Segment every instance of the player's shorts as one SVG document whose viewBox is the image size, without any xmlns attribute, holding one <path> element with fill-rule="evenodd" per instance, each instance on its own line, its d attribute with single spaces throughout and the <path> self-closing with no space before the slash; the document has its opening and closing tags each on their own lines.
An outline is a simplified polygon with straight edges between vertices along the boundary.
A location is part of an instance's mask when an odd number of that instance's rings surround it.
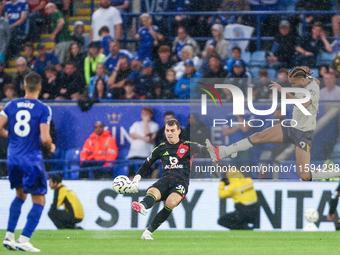
<svg viewBox="0 0 340 255">
<path fill-rule="evenodd" d="M 147 189 L 153 188 L 152 187 L 156 188 L 160 191 L 161 195 L 161 201 L 165 201 L 170 194 L 172 193 L 176 193 L 182 196 L 182 201 L 184 198 L 188 191 L 188 186 L 186 182 L 180 179 L 173 177 L 163 177 L 160 179 Z"/>
<path fill-rule="evenodd" d="M 138 49 L 137 55 L 135 59 L 137 61 L 141 61 L 141 62 L 147 59 L 147 58 L 151 59 L 152 57 L 151 48 L 143 48 L 145 47 Z"/>
<path fill-rule="evenodd" d="M 23 187 L 24 193 L 29 193 L 34 195 L 38 194 L 42 194 L 42 195 L 47 193 L 47 177 L 44 164 L 42 160 L 38 160 L 32 161 L 19 159 L 17 158 L 9 157 L 7 165 L 8 169 L 9 180 L 11 184 L 11 189 L 16 188 Z"/>
<path fill-rule="evenodd" d="M 283 143 L 292 143 L 296 146 L 308 152 L 310 151 L 314 137 L 314 131 L 308 131 L 304 132 L 293 127 L 285 125 L 287 126 L 280 126 L 282 127 L 283 137 Z"/>
</svg>

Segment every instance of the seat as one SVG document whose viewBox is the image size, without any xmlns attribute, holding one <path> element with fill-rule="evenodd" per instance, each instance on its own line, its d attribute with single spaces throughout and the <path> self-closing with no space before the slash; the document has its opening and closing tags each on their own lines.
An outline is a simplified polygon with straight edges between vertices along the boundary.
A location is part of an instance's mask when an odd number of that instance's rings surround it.
<svg viewBox="0 0 340 255">
<path fill-rule="evenodd" d="M 267 65 L 266 55 L 265 51 L 256 51 L 251 55 L 250 64 L 251 66 L 255 66 L 264 67 Z"/>
<path fill-rule="evenodd" d="M 250 68 L 249 72 L 251 73 L 253 79 L 254 78 L 259 78 L 259 72 L 260 68 L 258 67 L 254 67 Z"/>
<path fill-rule="evenodd" d="M 80 169 L 79 162 L 71 162 L 74 161 L 79 161 L 80 159 L 80 151 L 83 149 L 75 148 L 70 148 L 72 149 L 68 149 L 65 153 L 65 160 L 67 160 L 71 161 L 64 165 L 64 170 L 68 170 L 72 169 L 73 170 Z M 78 179 L 79 177 L 79 171 L 75 171 L 71 172 L 65 172 L 64 174 L 64 178 L 69 179 Z"/>
<path fill-rule="evenodd" d="M 315 78 L 318 78 L 319 76 L 319 70 L 315 68 L 311 69 L 311 72 L 313 72 L 311 76 Z"/>
<path fill-rule="evenodd" d="M 327 65 L 331 64 L 331 63 L 333 59 L 336 55 L 335 53 L 331 53 L 323 52 L 322 54 L 321 52 L 321 56 L 319 60 L 318 58 L 318 63 L 316 64 L 321 65 Z"/>
<path fill-rule="evenodd" d="M 241 59 L 243 59 L 246 63 L 247 64 L 249 65 L 251 57 L 251 53 L 247 51 L 243 51 L 241 55 Z"/>
<path fill-rule="evenodd" d="M 65 151 L 58 148 L 57 147 L 55 151 L 52 155 L 52 158 L 50 158 L 56 161 L 57 162 L 53 163 L 52 168 L 53 171 L 57 171 L 63 169 L 63 163 L 62 159 L 63 161 L 65 156 Z"/>
<path fill-rule="evenodd" d="M 276 78 L 277 77 L 277 73 L 275 69 L 269 68 L 271 69 L 267 69 L 269 77 L 270 78 Z"/>
</svg>

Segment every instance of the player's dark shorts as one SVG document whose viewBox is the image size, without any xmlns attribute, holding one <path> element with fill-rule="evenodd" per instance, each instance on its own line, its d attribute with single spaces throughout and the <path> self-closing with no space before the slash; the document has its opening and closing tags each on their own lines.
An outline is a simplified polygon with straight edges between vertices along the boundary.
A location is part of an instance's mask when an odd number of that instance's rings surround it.
<svg viewBox="0 0 340 255">
<path fill-rule="evenodd" d="M 37 194 L 47 194 L 47 177 L 44 164 L 40 159 L 32 161 L 25 158 L 24 159 L 20 158 L 13 157 L 9 157 L 7 165 L 8 165 L 8 170 L 9 180 L 11 184 L 11 189 L 16 188 L 23 187 L 24 193 L 29 193 L 34 195 Z"/>
<path fill-rule="evenodd" d="M 173 177 L 163 177 L 160 179 L 151 186 L 148 189 L 152 187 L 156 188 L 160 191 L 161 195 L 161 199 L 162 201 L 166 200 L 168 196 L 172 193 L 177 193 L 182 196 L 183 200 L 188 191 L 188 184 L 184 181 L 180 179 Z"/>
<path fill-rule="evenodd" d="M 304 132 L 293 127 L 285 125 L 287 126 L 280 126 L 282 127 L 283 137 L 283 143 L 292 143 L 296 146 L 308 152 L 310 151 L 314 137 L 314 131 L 308 131 Z"/>
</svg>

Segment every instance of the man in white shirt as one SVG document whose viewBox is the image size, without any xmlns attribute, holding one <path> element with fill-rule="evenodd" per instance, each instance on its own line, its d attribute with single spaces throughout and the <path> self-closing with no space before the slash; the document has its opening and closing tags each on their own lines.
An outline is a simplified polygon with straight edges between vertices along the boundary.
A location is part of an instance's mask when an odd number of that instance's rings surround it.
<svg viewBox="0 0 340 255">
<path fill-rule="evenodd" d="M 133 140 L 130 145 L 130 149 L 127 156 L 127 159 L 132 160 L 145 160 L 151 153 L 154 147 L 154 142 L 159 126 L 158 124 L 152 121 L 153 110 L 150 106 L 146 106 L 142 108 L 141 115 L 142 121 L 136 121 L 130 128 L 129 132 L 130 136 Z M 134 166 L 129 168 L 129 177 L 133 177 L 135 175 L 134 170 L 135 170 Z"/>
<path fill-rule="evenodd" d="M 93 13 L 92 18 L 90 34 L 90 42 L 94 41 L 97 42 L 101 41 L 101 38 L 99 34 L 99 30 L 104 26 L 106 26 L 109 28 L 109 32 L 112 38 L 116 40 L 119 40 L 122 29 L 122 20 L 120 12 L 114 7 L 111 6 L 111 1 L 109 0 L 100 0 L 100 7 L 98 10 Z"/>
<path fill-rule="evenodd" d="M 325 87 L 320 90 L 320 100 L 333 100 L 340 101 L 340 87 L 336 85 L 336 79 L 335 74 L 329 72 L 324 75 L 324 81 Z"/>
</svg>

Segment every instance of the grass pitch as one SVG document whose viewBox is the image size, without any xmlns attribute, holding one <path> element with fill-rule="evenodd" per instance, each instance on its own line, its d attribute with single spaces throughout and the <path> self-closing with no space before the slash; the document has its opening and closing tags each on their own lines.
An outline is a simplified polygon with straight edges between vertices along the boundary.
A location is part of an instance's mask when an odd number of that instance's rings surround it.
<svg viewBox="0 0 340 255">
<path fill-rule="evenodd" d="M 228 231 L 222 232 L 204 231 L 156 231 L 153 236 L 155 240 L 139 240 L 143 231 L 91 231 L 69 230 L 60 230 L 58 231 L 36 231 L 31 239 L 31 243 L 42 251 L 41 254 L 56 255 L 77 254 L 81 255 L 88 254 L 97 254 L 101 255 L 110 254 L 131 254 L 135 255 L 139 254 L 148 255 L 159 254 L 184 255 L 215 254 L 231 255 L 240 254 L 268 254 L 272 255 L 287 254 L 305 254 L 309 255 L 314 254 L 323 255 L 340 254 L 340 232 L 269 232 L 247 231 Z M 23 253 L 19 251 L 9 251 L 1 246 L 0 254 L 12 254 Z M 0 236 L 4 237 L 5 231 L 1 229 Z M 22 231 L 16 231 L 17 238 Z"/>
</svg>

